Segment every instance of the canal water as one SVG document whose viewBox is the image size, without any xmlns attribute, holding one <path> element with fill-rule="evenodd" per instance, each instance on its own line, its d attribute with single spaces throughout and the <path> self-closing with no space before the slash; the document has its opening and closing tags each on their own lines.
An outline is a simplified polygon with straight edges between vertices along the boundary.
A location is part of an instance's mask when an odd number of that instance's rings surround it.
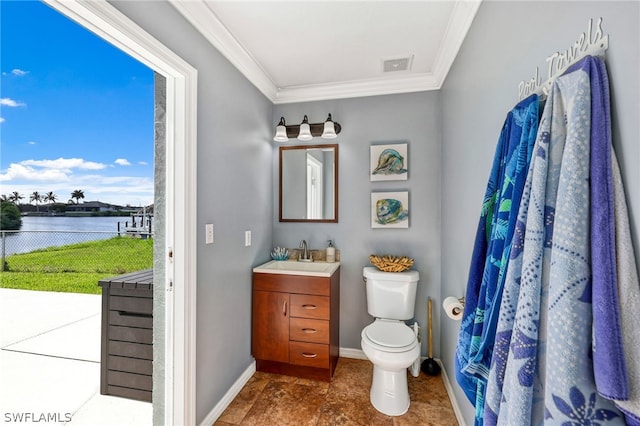
<svg viewBox="0 0 640 426">
<path fill-rule="evenodd" d="M 124 222 L 132 220 L 128 217 L 79 217 L 51 216 L 45 217 L 23 216 L 20 232 L 4 232 L 5 237 L 3 243 L 5 256 L 16 253 L 25 253 L 36 249 L 88 241 L 112 238 L 118 234 L 118 223 L 121 223 L 120 229 L 124 230 Z"/>
</svg>

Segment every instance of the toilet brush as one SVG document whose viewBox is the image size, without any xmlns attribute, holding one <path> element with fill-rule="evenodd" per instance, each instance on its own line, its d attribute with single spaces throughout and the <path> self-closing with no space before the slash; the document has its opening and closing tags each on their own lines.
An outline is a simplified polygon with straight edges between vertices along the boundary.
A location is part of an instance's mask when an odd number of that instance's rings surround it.
<svg viewBox="0 0 640 426">
<path fill-rule="evenodd" d="M 441 369 L 437 362 L 432 358 L 433 335 L 432 324 L 432 300 L 428 297 L 428 357 L 423 361 L 421 365 L 421 369 L 425 374 L 434 376 L 440 374 Z"/>
</svg>

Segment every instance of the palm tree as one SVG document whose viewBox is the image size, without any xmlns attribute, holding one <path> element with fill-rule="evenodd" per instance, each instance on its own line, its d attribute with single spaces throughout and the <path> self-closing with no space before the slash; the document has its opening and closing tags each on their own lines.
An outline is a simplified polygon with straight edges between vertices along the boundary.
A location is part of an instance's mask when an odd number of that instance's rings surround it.
<svg viewBox="0 0 640 426">
<path fill-rule="evenodd" d="M 79 200 L 85 198 L 83 190 L 74 190 L 71 194 L 71 198 L 76 200 L 76 204 L 79 204 Z"/>
<path fill-rule="evenodd" d="M 51 204 L 55 203 L 57 197 L 54 193 L 50 191 L 43 197 L 43 199 L 45 202 L 49 202 Z M 47 206 L 47 211 L 51 210 L 50 209 L 50 205 Z"/>
<path fill-rule="evenodd" d="M 24 196 L 19 193 L 20 192 L 14 191 L 15 192 L 11 193 L 9 197 L 8 197 L 10 201 L 17 205 L 19 204 L 20 200 L 24 198 Z"/>
<path fill-rule="evenodd" d="M 35 191 L 30 195 L 30 201 L 34 201 L 36 205 L 37 212 L 39 212 L 39 210 L 38 203 L 42 201 L 42 195 L 39 194 L 39 192 Z"/>
</svg>

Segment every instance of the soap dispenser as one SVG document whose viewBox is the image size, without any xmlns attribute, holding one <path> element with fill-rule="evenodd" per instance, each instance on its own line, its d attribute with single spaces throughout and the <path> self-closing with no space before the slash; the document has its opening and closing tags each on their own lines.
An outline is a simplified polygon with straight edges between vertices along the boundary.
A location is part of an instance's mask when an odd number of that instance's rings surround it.
<svg viewBox="0 0 640 426">
<path fill-rule="evenodd" d="M 335 262 L 335 248 L 333 245 L 332 240 L 328 240 L 328 246 L 326 250 L 326 261 L 329 262 Z"/>
</svg>

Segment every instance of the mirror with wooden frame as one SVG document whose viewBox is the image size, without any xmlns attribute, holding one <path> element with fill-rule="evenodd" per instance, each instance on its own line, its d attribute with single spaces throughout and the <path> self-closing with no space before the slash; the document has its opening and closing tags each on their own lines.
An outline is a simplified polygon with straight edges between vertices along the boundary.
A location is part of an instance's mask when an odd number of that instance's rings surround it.
<svg viewBox="0 0 640 426">
<path fill-rule="evenodd" d="M 279 156 L 279 222 L 338 222 L 338 144 L 327 144 L 325 145 L 287 146 L 280 147 Z"/>
</svg>

